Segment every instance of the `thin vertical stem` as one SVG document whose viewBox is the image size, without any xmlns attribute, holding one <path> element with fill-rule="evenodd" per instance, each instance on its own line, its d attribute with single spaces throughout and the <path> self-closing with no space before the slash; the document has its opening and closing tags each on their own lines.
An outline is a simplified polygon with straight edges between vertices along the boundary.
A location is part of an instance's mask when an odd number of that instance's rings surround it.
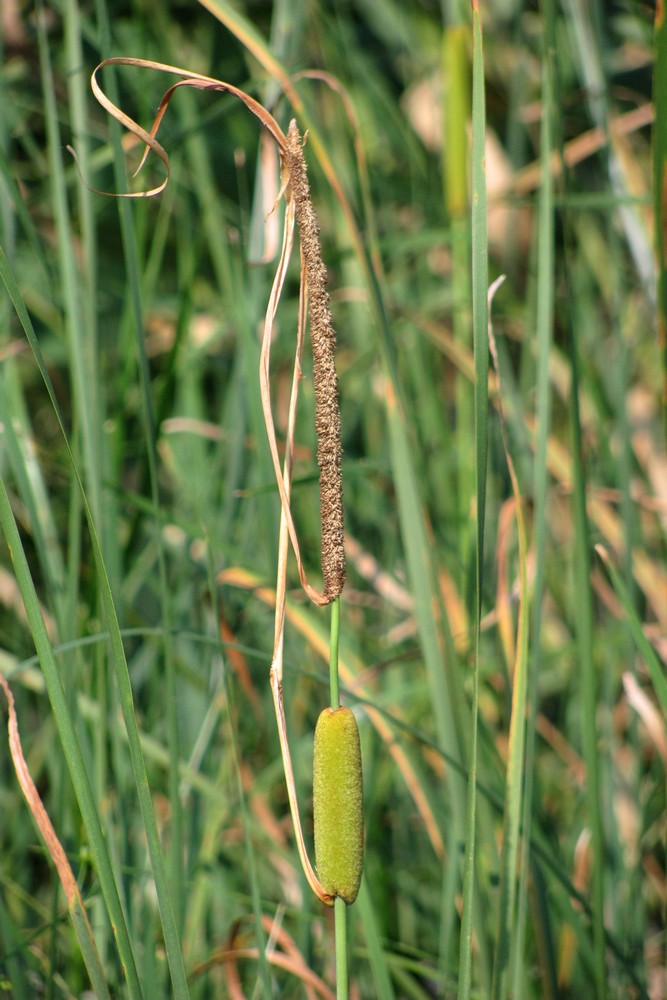
<svg viewBox="0 0 667 1000">
<path fill-rule="evenodd" d="M 474 662 L 468 785 L 466 815 L 466 836 L 464 862 L 458 986 L 460 1000 L 469 1000 L 472 989 L 472 949 L 476 845 L 478 723 L 479 680 L 486 487 L 486 474 L 488 443 L 488 305 L 487 301 L 488 279 L 486 212 L 486 184 L 484 151 L 485 119 L 484 67 L 482 45 L 482 30 L 478 0 L 473 0 L 472 181 L 472 292 L 475 375 L 474 401 L 475 427 L 476 531 L 475 658 Z"/>
<path fill-rule="evenodd" d="M 578 655 L 581 675 L 582 737 L 583 756 L 586 767 L 586 791 L 592 840 L 592 874 L 591 905 L 592 915 L 595 995 L 598 1000 L 603 1000 L 607 995 L 605 963 L 604 892 L 604 868 L 605 848 L 602 817 L 602 800 L 597 718 L 598 706 L 598 686 L 594 653 L 594 612 L 590 578 L 591 574 L 590 557 L 591 548 L 586 500 L 586 483 L 583 465 L 583 447 L 579 403 L 578 345 L 574 329 L 570 331 L 571 341 L 571 422 L 573 465 L 573 511 L 575 534 L 573 575 L 574 579 L 574 607 Z"/>
<path fill-rule="evenodd" d="M 340 623 L 340 598 L 336 598 L 331 605 L 330 661 L 330 704 L 333 709 L 338 709 L 340 706 L 340 693 L 338 667 L 339 633 Z"/>
<path fill-rule="evenodd" d="M 334 901 L 334 922 L 336 965 L 336 992 L 337 1000 L 347 1000 L 349 993 L 349 978 L 347 944 L 347 905 L 343 898 L 337 896 Z M 330 703 L 332 708 L 336 710 L 340 708 L 340 690 L 338 664 L 340 620 L 340 598 L 338 597 L 331 603 L 330 660 Z"/>
<path fill-rule="evenodd" d="M 334 904 L 335 943 L 336 953 L 336 994 L 337 1000 L 347 1000 L 349 993 L 348 958 L 347 951 L 347 905 L 341 897 L 336 897 Z"/>
<path fill-rule="evenodd" d="M 542 121 L 540 143 L 541 180 L 538 213 L 538 279 L 536 313 L 537 372 L 536 389 L 537 436 L 533 477 L 535 554 L 535 571 L 531 620 L 532 638 L 528 702 L 528 721 L 526 741 L 526 771 L 523 810 L 523 841 L 521 851 L 518 897 L 517 932 L 513 937 L 510 995 L 518 996 L 526 964 L 525 948 L 531 849 L 532 807 L 535 773 L 536 720 L 538 703 L 538 679 L 542 654 L 539 638 L 541 634 L 543 602 L 545 589 L 545 552 L 547 540 L 547 490 L 548 486 L 547 453 L 551 422 L 549 367 L 554 319 L 554 229 L 554 185 L 550 165 L 553 142 L 554 87 L 553 62 L 555 49 L 551 29 L 553 18 L 548 15 L 543 57 Z"/>
</svg>

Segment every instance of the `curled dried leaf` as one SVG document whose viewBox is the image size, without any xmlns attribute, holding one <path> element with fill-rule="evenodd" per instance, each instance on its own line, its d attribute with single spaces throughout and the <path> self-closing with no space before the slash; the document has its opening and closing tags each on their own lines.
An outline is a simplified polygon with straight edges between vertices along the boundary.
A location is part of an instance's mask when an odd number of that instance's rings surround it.
<svg viewBox="0 0 667 1000">
<path fill-rule="evenodd" d="M 244 91 L 229 83 L 179 67 L 150 60 L 126 57 L 112 57 L 102 61 L 91 74 L 91 87 L 97 100 L 106 111 L 147 146 L 134 176 L 140 172 L 150 152 L 154 152 L 164 164 L 167 174 L 161 183 L 147 190 L 138 192 L 108 193 L 116 197 L 142 198 L 154 196 L 162 192 L 168 183 L 170 170 L 168 153 L 155 137 L 173 94 L 182 86 L 192 87 L 198 90 L 229 93 L 241 100 L 271 134 L 281 149 L 285 147 L 286 140 L 284 134 L 273 117 L 263 105 Z M 143 128 L 109 99 L 98 81 L 98 75 L 102 69 L 113 65 L 126 66 L 154 70 L 182 77 L 179 81 L 167 90 L 161 101 L 149 132 Z"/>
</svg>

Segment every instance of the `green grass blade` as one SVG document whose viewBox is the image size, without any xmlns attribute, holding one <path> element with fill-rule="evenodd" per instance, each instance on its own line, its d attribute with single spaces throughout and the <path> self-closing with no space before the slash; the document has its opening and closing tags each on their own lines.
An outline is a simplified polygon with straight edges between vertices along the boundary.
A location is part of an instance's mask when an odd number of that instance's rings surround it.
<svg viewBox="0 0 667 1000">
<path fill-rule="evenodd" d="M 468 23 L 457 23 L 455 14 L 452 23 L 447 23 L 443 31 L 441 60 L 443 83 L 443 144 L 442 153 L 445 206 L 450 228 L 452 263 L 452 292 L 453 300 L 452 321 L 455 340 L 464 345 L 469 345 L 472 335 L 470 300 L 470 251 L 469 184 L 468 180 L 470 145 L 468 135 L 470 116 L 470 80 L 469 49 L 470 29 Z M 473 538 L 469 513 L 471 496 L 474 490 L 473 436 L 474 418 L 473 414 L 474 396 L 468 379 L 460 372 L 456 380 L 457 431 L 449 441 L 443 441 L 441 450 L 452 488 L 446 492 L 435 486 L 436 495 L 441 499 L 439 515 L 443 518 L 454 516 L 461 529 L 458 533 L 458 560 L 461 567 L 469 567 Z M 442 882 L 440 966 L 443 977 L 451 967 L 457 932 L 456 896 L 460 888 L 460 874 L 454 865 L 449 864 Z M 449 850 L 458 848 L 458 840 L 450 837 Z M 453 448 L 457 452 L 453 468 L 449 454 Z M 459 788 L 462 802 L 466 789 L 461 781 Z"/>
<path fill-rule="evenodd" d="M 258 978 L 257 989 L 261 991 L 265 1000 L 270 1000 L 272 993 L 271 971 L 266 953 L 266 940 L 262 923 L 262 889 L 258 869 L 257 857 L 251 834 L 250 820 L 246 792 L 241 772 L 240 743 L 237 724 L 233 713 L 234 703 L 233 691 L 227 671 L 225 672 L 224 683 L 227 692 L 229 741 L 235 781 L 238 792 L 239 805 L 244 838 L 253 913 L 255 924 L 254 931 L 258 953 Z M 221 621 L 220 599 L 212 553 L 208 561 L 208 584 L 216 625 Z M 219 630 L 216 639 L 216 645 L 219 641 Z"/>
<path fill-rule="evenodd" d="M 378 927 L 378 919 L 365 877 L 361 884 L 359 894 L 356 902 L 358 923 L 363 929 L 363 934 L 368 950 L 368 958 L 371 969 L 374 989 L 377 1000 L 395 1000 L 396 995 L 393 986 L 390 973 Z"/>
<path fill-rule="evenodd" d="M 524 750 L 526 738 L 526 708 L 528 696 L 528 640 L 529 636 L 528 619 L 529 614 L 527 570 L 528 543 L 523 503 L 509 450 L 507 458 L 515 500 L 519 554 L 520 600 L 517 636 L 517 653 L 514 667 L 512 701 L 506 781 L 498 915 L 493 976 L 492 995 L 496 1000 L 504 1000 L 508 992 L 511 946 L 517 934 L 517 923 L 515 919 L 516 883 L 520 829 L 524 798 L 524 777 L 526 762 Z"/>
<path fill-rule="evenodd" d="M 536 737 L 535 725 L 538 699 L 538 679 L 541 662 L 541 646 L 540 641 L 545 585 L 547 530 L 547 498 L 548 482 L 547 453 L 551 422 L 551 407 L 549 377 L 549 362 L 552 344 L 554 309 L 554 187 L 550 164 L 552 151 L 552 114 L 554 95 L 551 47 L 547 42 L 543 56 L 543 112 L 540 142 L 540 159 L 541 179 L 538 215 L 538 269 L 536 315 L 537 343 L 537 390 L 536 401 L 537 433 L 533 477 L 535 576 L 533 587 L 531 628 L 533 639 L 530 652 L 529 707 L 526 746 L 526 774 L 524 796 L 522 858 L 518 899 L 517 930 L 512 939 L 512 977 L 511 996 L 520 995 L 522 972 L 525 966 L 525 944 L 528 901 L 528 883 L 531 869 L 530 850 L 535 773 Z M 545 950 L 550 947 L 550 942 L 545 942 Z"/>
<path fill-rule="evenodd" d="M 77 412 L 86 415 L 79 429 L 82 438 L 83 478 L 89 493 L 93 511 L 99 517 L 100 502 L 97 492 L 101 479 L 99 464 L 101 454 L 98 409 L 96 398 L 97 369 L 94 326 L 89 308 L 88 322 L 84 323 L 81 305 L 81 275 L 77 273 L 76 261 L 72 252 L 73 238 L 67 202 L 62 154 L 64 146 L 60 133 L 55 95 L 55 89 L 44 19 L 40 17 L 38 25 L 39 48 L 48 141 L 49 165 L 52 189 L 54 216 L 56 222 L 60 287 L 64 302 L 65 328 L 70 340 L 69 347 L 72 374 L 73 406 Z M 79 111 L 78 124 L 82 125 L 81 98 L 80 93 L 73 107 Z M 77 57 L 73 38 L 69 45 L 72 59 Z M 72 82 L 71 89 L 73 94 L 79 93 L 76 84 Z M 86 236 L 86 246 L 91 249 L 91 236 Z M 94 281 L 94 275 L 88 275 L 88 283 Z M 72 23 L 71 12 L 66 23 Z M 90 216 L 89 207 L 84 214 Z"/>
<path fill-rule="evenodd" d="M 4 186 L 3 201 L 6 207 L 8 201 L 11 206 L 11 211 L 16 217 L 29 242 L 36 268 L 41 277 L 48 281 L 51 277 L 52 269 L 26 205 L 23 199 L 7 158 L 6 152 L 0 145 L 0 174 Z M 9 252 L 9 234 L 5 234 L 6 248 Z M 4 99 L 9 100 L 9 95 Z"/>
<path fill-rule="evenodd" d="M 132 690 L 122 638 L 112 594 L 95 526 L 85 493 L 66 435 L 56 396 L 36 337 L 15 282 L 0 247 L 0 274 L 7 287 L 31 347 L 50 397 L 81 492 L 89 528 L 103 605 L 109 631 L 112 656 L 126 730 L 139 801 L 156 888 L 165 938 L 165 945 L 170 967 L 175 998 L 187 998 L 189 994 L 178 933 L 175 921 L 148 780 L 134 708 Z M 80 793 L 92 797 L 87 777 Z M 97 813 L 95 834 L 103 839 Z M 48 649 L 56 678 L 58 674 L 49 644 Z M 92 817 L 86 814 L 85 818 L 92 823 Z M 112 914 L 112 924 L 117 928 L 116 922 Z M 33 586 L 28 573 L 28 582 Z"/>
<path fill-rule="evenodd" d="M 178 717 L 178 702 L 171 636 L 172 601 L 167 575 L 159 501 L 155 421 L 151 396 L 149 370 L 144 337 L 136 237 L 131 205 L 122 197 L 118 203 L 123 249 L 129 286 L 129 313 L 136 346 L 142 401 L 142 416 L 154 527 L 156 535 L 162 613 L 164 617 L 163 651 L 165 674 L 165 693 L 169 735 L 169 792 L 171 816 L 171 831 L 169 858 L 170 880 L 168 878 L 155 818 L 134 710 L 130 680 L 114 603 L 104 566 L 98 566 L 102 576 L 101 590 L 115 654 L 114 661 L 124 717 L 128 733 L 130 751 L 157 892 L 168 960 L 175 997 L 184 998 L 189 996 L 180 939 L 183 923 L 184 877 L 183 822 L 179 786 L 180 743 Z M 126 168 L 119 127 L 112 126 L 114 174 L 118 190 L 125 190 Z M 104 36 L 108 39 L 109 25 L 106 7 L 99 5 L 99 15 Z M 108 83 L 110 98 L 117 104 L 119 99 L 115 74 L 110 74 Z"/>
<path fill-rule="evenodd" d="M 0 946 L 2 950 L 3 960 L 1 968 L 11 987 L 13 1000 L 31 1000 L 34 996 L 34 988 L 29 984 L 28 962 L 23 953 L 27 946 L 18 940 L 15 927 L 5 902 L 5 886 L 0 892 Z"/>
<path fill-rule="evenodd" d="M 438 746 L 452 759 L 458 762 L 465 761 L 467 751 L 461 733 L 465 725 L 460 709 L 463 699 L 456 660 L 445 613 L 442 622 L 448 656 L 443 660 L 433 608 L 438 605 L 440 597 L 436 590 L 433 554 L 421 512 L 423 503 L 418 484 L 412 447 L 406 430 L 407 419 L 399 397 L 394 395 L 392 376 L 395 369 L 388 350 L 383 358 L 387 377 L 387 415 L 393 469 L 398 501 L 398 512 L 421 648 L 433 704 Z M 447 821 L 446 848 L 449 860 L 447 869 L 442 874 L 442 904 L 452 903 L 460 882 L 459 872 L 451 870 L 464 836 L 465 783 L 458 771 L 451 769 L 447 776 L 451 813 Z M 442 943 L 440 961 L 444 969 L 448 961 L 446 942 L 450 935 L 454 914 L 441 911 Z"/>
<path fill-rule="evenodd" d="M 17 581 L 25 607 L 35 647 L 38 654 L 61 743 L 89 839 L 98 875 L 118 945 L 119 953 L 125 969 L 130 996 L 139 1000 L 143 995 L 138 979 L 134 955 L 105 840 L 83 757 L 52 648 L 48 637 L 23 546 L 4 481 L 0 480 L 0 523 L 10 550 Z M 11 278 L 5 270 L 4 256 L 0 250 L 0 273 L 12 295 Z"/>
<path fill-rule="evenodd" d="M 19 385 L 15 370 L 9 363 L 0 373 L 0 417 L 2 421 L 5 453 L 21 497 L 29 516 L 33 538 L 42 572 L 50 590 L 54 594 L 53 611 L 63 638 L 68 635 L 70 624 L 63 596 L 65 589 L 65 567 L 54 516 L 45 482 L 34 452 L 34 441 L 24 398 Z"/>
<path fill-rule="evenodd" d="M 173 614 L 171 592 L 168 580 L 158 482 L 157 433 L 151 391 L 151 379 L 146 349 L 139 277 L 140 271 L 137 249 L 137 243 L 131 204 L 124 199 L 118 199 L 118 205 L 130 302 L 129 315 L 135 343 L 142 403 L 143 439 L 145 443 L 154 535 L 157 552 L 161 612 L 164 624 L 163 641 L 163 658 L 165 678 L 165 705 L 168 722 L 170 759 L 169 780 L 170 827 L 169 867 L 172 890 L 171 896 L 175 926 L 167 937 L 167 948 L 174 949 L 169 965 L 178 970 L 181 965 L 179 937 L 183 922 L 182 906 L 184 898 L 183 843 L 183 816 L 179 790 L 178 763 L 180 756 L 180 739 L 178 715 L 178 696 L 171 638 Z M 113 138 L 115 177 L 118 188 L 125 183 L 126 170 L 119 129 L 113 127 Z M 110 91 L 112 100 L 118 101 L 116 86 L 111 82 Z M 134 774 L 138 782 L 143 780 L 142 768 Z M 180 969 L 181 988 L 186 988 Z"/>
<path fill-rule="evenodd" d="M 470 29 L 467 23 L 448 25 L 444 31 L 443 45 L 444 120 L 443 151 L 446 209 L 450 224 L 452 261 L 453 328 L 456 340 L 467 347 L 472 337 L 470 267 L 471 242 L 469 200 L 470 143 L 468 134 L 470 118 L 470 80 L 469 49 Z M 473 460 L 474 394 L 467 378 L 459 372 L 456 382 L 457 433 L 453 437 L 453 445 L 456 449 L 456 487 L 453 493 L 458 502 L 456 517 L 463 529 L 459 535 L 459 558 L 462 566 L 469 566 L 474 539 L 470 529 L 469 502 L 475 488 L 475 473 Z"/>
<path fill-rule="evenodd" d="M 131 683 L 115 605 L 93 521 L 84 499 L 98 574 L 103 605 L 110 635 L 113 662 L 120 698 L 120 702 L 128 737 L 128 742 L 151 865 L 154 878 L 165 942 L 165 948 L 172 979 L 173 996 L 179 1000 L 187 1000 L 189 992 L 174 910 L 157 825 L 135 711 Z"/>
<path fill-rule="evenodd" d="M 489 357 L 488 334 L 488 264 L 486 206 L 485 147 L 485 84 L 480 13 L 477 3 L 473 3 L 472 180 L 472 264 L 473 326 L 475 369 L 475 420 L 476 530 L 475 655 L 471 727 L 471 740 L 466 821 L 466 841 L 464 863 L 458 994 L 459 1000 L 469 1000 L 472 989 L 472 945 L 476 849 L 478 720 L 480 656 L 480 632 L 483 590 L 484 527 L 485 516 L 488 439 L 488 371 Z"/>
<path fill-rule="evenodd" d="M 110 994 L 106 979 L 105 972 L 92 933 L 90 923 L 80 897 L 76 896 L 69 908 L 70 915 L 90 978 L 93 991 L 99 1000 L 110 1000 Z"/>
<path fill-rule="evenodd" d="M 593 973 L 597 1000 L 604 1000 L 606 993 L 604 911 L 604 869 L 605 847 L 603 829 L 598 731 L 596 718 L 598 709 L 598 685 L 594 652 L 593 596 L 591 589 L 591 550 L 589 526 L 586 505 L 586 479 L 583 461 L 581 420 L 579 407 L 578 340 L 576 330 L 571 329 L 571 423 L 573 466 L 573 514 L 575 533 L 572 571 L 573 575 L 573 614 L 576 632 L 577 657 L 581 674 L 581 735 L 586 774 L 587 803 L 592 842 L 592 875 Z"/>
</svg>

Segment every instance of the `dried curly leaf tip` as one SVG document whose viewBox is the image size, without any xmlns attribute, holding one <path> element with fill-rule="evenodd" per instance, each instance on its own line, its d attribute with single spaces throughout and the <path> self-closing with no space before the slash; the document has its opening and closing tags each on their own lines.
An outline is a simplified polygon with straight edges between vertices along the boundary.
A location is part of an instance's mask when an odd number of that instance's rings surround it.
<svg viewBox="0 0 667 1000">
<path fill-rule="evenodd" d="M 309 303 L 309 320 L 313 357 L 315 401 L 315 424 L 318 441 L 317 458 L 320 474 L 321 554 L 325 596 L 332 602 L 341 592 L 345 581 L 344 531 L 342 472 L 341 424 L 335 357 L 336 338 L 327 288 L 327 272 L 322 257 L 318 223 L 311 199 L 302 142 L 296 123 L 293 119 L 288 130 L 284 153 L 300 236 L 302 260 L 306 275 Z"/>
</svg>

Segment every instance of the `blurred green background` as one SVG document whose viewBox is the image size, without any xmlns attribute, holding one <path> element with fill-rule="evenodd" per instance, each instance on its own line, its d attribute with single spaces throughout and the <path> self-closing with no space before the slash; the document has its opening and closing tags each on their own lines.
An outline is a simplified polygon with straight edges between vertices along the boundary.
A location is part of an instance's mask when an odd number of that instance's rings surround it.
<svg viewBox="0 0 667 1000">
<path fill-rule="evenodd" d="M 229 81 L 263 102 L 285 131 L 293 113 L 309 136 L 305 147 L 336 323 L 343 430 L 348 579 L 342 602 L 342 696 L 360 721 L 365 778 L 366 866 L 361 896 L 349 913 L 352 997 L 663 998 L 665 990 L 667 500 L 664 401 L 663 173 L 666 105 L 667 43 L 652 6 L 634 1 L 483 4 L 485 109 L 472 99 L 473 30 L 468 4 L 384 0 L 239 2 L 72 0 L 46 4 L 3 0 L 0 72 L 0 476 L 6 488 L 0 556 L 0 667 L 12 686 L 26 761 L 78 880 L 112 997 L 332 997 L 333 953 L 331 916 L 310 894 L 295 851 L 269 684 L 279 511 L 258 390 L 259 340 L 276 261 L 263 261 L 258 123 L 234 97 L 183 89 L 175 95 L 159 134 L 171 160 L 171 182 L 158 198 L 126 200 L 96 194 L 146 189 L 165 177 L 155 158 L 132 180 L 140 153 L 93 98 L 88 78 L 109 55 L 149 58 Z M 83 997 L 90 985 L 60 884 L 19 789 L 8 751 L 0 760 L 0 997 Z M 285 702 L 302 816 L 310 837 L 312 730 L 327 700 L 328 614 L 307 604 L 292 565 L 285 645 Z M 297 432 L 293 510 L 309 575 L 319 576 L 319 516 L 310 361 L 306 350 Z M 295 256 L 280 307 L 271 364 L 276 428 L 284 436 L 298 310 L 299 266 Z M 146 128 L 173 77 L 122 66 L 101 75 L 108 96 Z M 478 364 L 485 343 L 485 266 L 490 280 L 505 275 L 491 308 L 497 355 L 475 417 L 473 324 Z M 488 234 L 473 225 L 472 163 L 485 160 Z M 464 856 L 475 845 L 470 941 L 462 934 Z M 467 787 L 472 760 L 476 766 L 474 832 Z M 475 676 L 480 700 L 477 750 L 472 739 Z M 484 513 L 484 546 L 476 573 L 476 537 Z M 488 474 L 483 513 L 476 498 L 484 468 Z M 275 67 L 291 86 L 291 109 Z"/>
</svg>

